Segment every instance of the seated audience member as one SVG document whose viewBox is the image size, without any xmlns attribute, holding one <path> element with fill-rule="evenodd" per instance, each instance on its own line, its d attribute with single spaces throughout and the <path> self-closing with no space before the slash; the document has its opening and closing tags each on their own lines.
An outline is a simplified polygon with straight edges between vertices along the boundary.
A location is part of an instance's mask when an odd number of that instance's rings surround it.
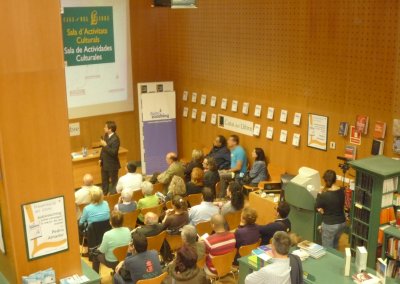
<svg viewBox="0 0 400 284">
<path fill-rule="evenodd" d="M 257 271 L 250 274 L 245 278 L 245 284 L 280 284 L 303 283 L 303 273 L 301 261 L 297 255 L 288 254 L 291 246 L 291 241 L 289 236 L 286 232 L 278 231 L 273 235 L 272 242 L 272 252 L 273 258 L 271 263 Z"/>
<path fill-rule="evenodd" d="M 203 169 L 203 165 L 202 164 L 204 156 L 202 150 L 194 149 L 192 152 L 192 158 L 190 162 L 185 166 L 185 173 L 184 171 L 185 177 L 184 179 L 186 184 L 187 183 L 191 180 L 191 175 L 192 171 L 194 168 L 198 168 Z"/>
<path fill-rule="evenodd" d="M 189 223 L 189 218 L 187 208 L 187 203 L 181 196 L 177 195 L 175 195 L 172 200 L 172 209 L 168 209 L 162 223 L 163 224 L 162 228 L 163 230 L 167 230 L 170 234 L 177 234 L 181 228 Z"/>
<path fill-rule="evenodd" d="M 234 234 L 230 232 L 225 230 L 225 220 L 223 216 L 219 214 L 215 214 L 211 219 L 211 223 L 213 230 L 215 233 L 211 235 L 204 239 L 206 250 L 206 263 L 205 270 L 207 274 L 211 275 L 215 275 L 216 271 L 212 263 L 212 258 L 219 255 L 223 255 L 230 252 L 234 250 L 236 242 Z"/>
<path fill-rule="evenodd" d="M 164 184 L 164 189 L 167 190 L 169 185 L 171 181 L 174 176 L 178 176 L 182 178 L 184 178 L 184 173 L 185 169 L 182 164 L 178 161 L 178 158 L 176 153 L 171 152 L 166 155 L 166 162 L 168 166 L 168 169 L 157 176 L 157 181 L 160 183 Z"/>
<path fill-rule="evenodd" d="M 259 226 L 259 230 L 261 238 L 261 245 L 268 245 L 275 232 L 280 231 L 290 232 L 291 230 L 291 223 L 289 219 L 288 220 L 288 216 L 290 212 L 290 206 L 287 202 L 283 201 L 278 204 L 277 209 L 277 216 L 278 218 L 273 222 L 269 224 L 265 225 Z"/>
<path fill-rule="evenodd" d="M 197 167 L 193 169 L 191 175 L 191 180 L 186 185 L 186 195 L 195 194 L 201 193 L 203 188 L 204 188 L 204 173 L 202 169 Z"/>
<path fill-rule="evenodd" d="M 221 184 L 221 197 L 225 196 L 226 193 L 227 183 L 233 179 L 242 179 L 245 174 L 247 170 L 247 157 L 243 147 L 239 145 L 240 141 L 238 135 L 231 135 L 228 140 L 228 147 L 231 152 L 231 166 L 229 170 L 224 171 L 220 172 Z"/>
<path fill-rule="evenodd" d="M 186 225 L 182 228 L 181 232 L 181 236 L 183 243 L 191 247 L 196 251 L 198 258 L 198 259 L 202 259 L 205 255 L 205 245 L 203 241 L 198 241 L 198 235 L 195 227 L 191 225 Z"/>
<path fill-rule="evenodd" d="M 236 246 L 238 250 L 242 246 L 253 244 L 257 242 L 260 238 L 258 226 L 255 223 L 257 219 L 258 215 L 255 209 L 249 207 L 245 207 L 242 212 L 240 225 L 235 232 Z M 237 253 L 235 260 L 235 264 L 237 264 L 237 258 L 240 257 Z"/>
<path fill-rule="evenodd" d="M 165 200 L 167 201 L 172 200 L 172 198 L 176 195 L 185 196 L 186 194 L 186 186 L 184 181 L 181 177 L 177 176 L 174 176 L 171 181 L 168 187 L 168 190 L 167 195 Z"/>
<path fill-rule="evenodd" d="M 168 276 L 163 283 L 166 284 L 182 284 L 186 283 L 195 284 L 204 284 L 208 283 L 204 270 L 197 267 L 197 261 L 198 257 L 196 251 L 191 247 L 187 245 L 183 245 L 177 252 L 175 260 L 169 264 L 167 268 Z"/>
<path fill-rule="evenodd" d="M 230 183 L 227 190 L 227 195 L 226 195 L 230 200 L 224 204 L 219 203 L 219 205 L 222 205 L 221 212 L 222 215 L 226 215 L 226 214 L 235 212 L 243 209 L 244 205 L 244 196 L 243 192 L 242 187 L 239 182 L 235 181 L 237 182 L 230 182 Z"/>
<path fill-rule="evenodd" d="M 97 222 L 109 220 L 110 216 L 110 211 L 109 206 L 107 202 L 103 200 L 103 191 L 99 188 L 93 188 L 90 193 L 91 197 L 91 203 L 84 207 L 82 215 L 79 221 L 80 226 L 86 223 L 89 225 L 92 223 Z"/>
<path fill-rule="evenodd" d="M 132 231 L 140 233 L 148 237 L 149 237 L 157 235 L 162 231 L 163 231 L 163 225 L 159 223 L 159 219 L 158 215 L 152 212 L 149 212 L 145 214 L 144 219 L 144 225 L 136 228 Z"/>
<path fill-rule="evenodd" d="M 252 186 L 258 186 L 259 182 L 264 181 L 268 179 L 269 175 L 267 167 L 266 158 L 263 149 L 259 148 L 255 148 L 252 153 L 252 156 L 255 160 L 253 165 L 250 171 L 249 172 L 249 176 L 251 180 L 249 184 Z"/>
<path fill-rule="evenodd" d="M 154 250 L 147 251 L 148 244 L 146 237 L 142 234 L 136 232 L 132 234 L 132 240 L 128 250 L 132 255 L 127 256 L 125 260 L 119 263 L 116 268 L 116 272 L 114 275 L 114 284 L 136 284 L 138 280 L 153 278 L 162 274 L 162 270 L 158 256 L 158 252 Z"/>
<path fill-rule="evenodd" d="M 211 189 L 209 188 L 204 188 L 202 192 L 203 200 L 200 204 L 192 207 L 189 211 L 189 218 L 190 222 L 192 225 L 196 225 L 199 223 L 209 221 L 213 215 L 219 213 L 219 208 L 215 205 L 213 203 L 214 197 Z"/>
<path fill-rule="evenodd" d="M 113 211 L 111 214 L 110 225 L 111 223 L 112 229 L 106 232 L 103 236 L 102 243 L 98 249 L 100 253 L 93 261 L 92 266 L 95 271 L 99 273 L 100 262 L 101 263 L 109 268 L 114 269 L 118 264 L 118 260 L 113 253 L 114 249 L 119 247 L 129 245 L 131 238 L 131 234 L 129 229 L 125 227 L 122 227 L 123 221 L 123 214 L 118 211 Z"/>
<path fill-rule="evenodd" d="M 153 193 L 153 185 L 152 183 L 148 181 L 144 181 L 141 186 L 144 197 L 138 201 L 137 207 L 138 211 L 144 208 L 148 208 L 156 206 L 159 204 L 159 200 L 157 196 Z M 139 214 L 138 218 L 140 222 L 143 222 L 143 218 L 144 218 L 142 214 Z"/>
<path fill-rule="evenodd" d="M 125 168 L 127 172 L 125 175 L 120 177 L 116 186 L 116 191 L 119 193 L 123 191 L 129 191 L 132 195 L 134 190 L 140 190 L 141 185 L 143 178 L 142 174 L 136 173 L 137 167 L 134 162 L 130 161 L 131 162 L 128 162 Z"/>
<path fill-rule="evenodd" d="M 214 158 L 216 162 L 218 171 L 219 170 L 227 170 L 230 168 L 231 162 L 231 154 L 228 148 L 227 147 L 227 142 L 225 137 L 221 135 L 218 135 L 215 139 L 213 143 L 213 147 L 210 152 L 206 157 L 207 158 Z"/>
<path fill-rule="evenodd" d="M 214 196 L 216 196 L 216 185 L 220 180 L 218 169 L 214 158 L 210 157 L 209 158 L 205 158 L 203 162 L 203 166 L 205 170 L 204 177 L 204 186 L 212 189 Z"/>
<path fill-rule="evenodd" d="M 79 205 L 85 205 L 90 203 L 91 202 L 91 198 L 90 193 L 93 188 L 98 188 L 97 186 L 93 185 L 93 176 L 90 174 L 85 174 L 83 178 L 83 185 L 79 190 L 75 191 L 75 202 L 77 210 L 77 219 L 79 219 L 80 218 L 82 213 L 80 209 L 79 210 Z"/>
<path fill-rule="evenodd" d="M 119 200 L 118 204 L 116 204 L 114 209 L 119 211 L 123 213 L 127 213 L 135 211 L 137 207 L 137 203 L 132 200 L 132 195 L 129 191 L 125 190 L 123 190 L 119 199 Z"/>
<path fill-rule="evenodd" d="M 345 195 L 344 188 L 336 186 L 336 173 L 332 170 L 328 170 L 324 173 L 323 178 L 325 185 L 321 192 L 317 195 L 316 202 L 316 209 L 322 216 L 322 223 L 321 227 L 322 233 L 322 246 L 337 249 L 340 237 L 345 228 L 345 216 L 344 211 Z"/>
</svg>

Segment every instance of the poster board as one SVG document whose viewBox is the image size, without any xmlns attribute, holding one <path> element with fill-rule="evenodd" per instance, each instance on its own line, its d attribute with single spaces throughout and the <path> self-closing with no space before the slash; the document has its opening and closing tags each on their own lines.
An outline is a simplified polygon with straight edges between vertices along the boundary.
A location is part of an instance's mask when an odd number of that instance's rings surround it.
<svg viewBox="0 0 400 284">
<path fill-rule="evenodd" d="M 316 148 L 317 149 L 327 151 L 328 131 L 328 117 L 326 116 L 319 115 L 310 113 L 308 117 L 308 144 L 307 142 L 308 147 Z"/>
<path fill-rule="evenodd" d="M 54 198 L 21 205 L 23 219 L 26 247 L 28 260 L 32 260 L 53 254 L 68 250 L 68 241 L 65 211 L 64 196 L 59 196 Z"/>
</svg>

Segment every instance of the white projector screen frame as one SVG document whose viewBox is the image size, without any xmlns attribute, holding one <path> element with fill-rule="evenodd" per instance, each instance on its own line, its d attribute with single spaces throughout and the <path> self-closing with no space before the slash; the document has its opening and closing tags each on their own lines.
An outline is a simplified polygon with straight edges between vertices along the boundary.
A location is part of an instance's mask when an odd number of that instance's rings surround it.
<svg viewBox="0 0 400 284">
<path fill-rule="evenodd" d="M 84 65 L 65 67 L 66 87 L 66 91 L 68 106 L 68 113 L 69 119 L 131 111 L 134 109 L 132 80 L 131 55 L 129 0 L 61 0 L 61 13 L 65 7 L 80 7 L 113 6 L 113 24 L 114 40 L 115 62 L 111 63 Z M 88 95 L 72 97 L 70 95 L 70 91 L 77 87 L 88 86 Z M 115 99 L 109 98 L 109 94 L 111 90 L 107 90 L 107 87 L 116 90 L 120 92 Z M 106 86 L 105 82 L 111 82 Z"/>
</svg>

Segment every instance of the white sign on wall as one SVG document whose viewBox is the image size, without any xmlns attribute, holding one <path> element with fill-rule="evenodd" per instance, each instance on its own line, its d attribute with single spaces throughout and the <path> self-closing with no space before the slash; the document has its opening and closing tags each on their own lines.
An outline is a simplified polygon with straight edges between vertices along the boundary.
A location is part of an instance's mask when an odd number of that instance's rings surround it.
<svg viewBox="0 0 400 284">
<path fill-rule="evenodd" d="M 74 122 L 76 123 L 69 123 L 69 130 L 70 136 L 79 136 L 80 134 L 80 123 L 78 122 Z"/>
<path fill-rule="evenodd" d="M 253 136 L 254 123 L 251 121 L 236 118 L 224 115 L 218 115 L 218 127 L 221 128 L 231 131 L 239 133 L 250 136 Z"/>
</svg>

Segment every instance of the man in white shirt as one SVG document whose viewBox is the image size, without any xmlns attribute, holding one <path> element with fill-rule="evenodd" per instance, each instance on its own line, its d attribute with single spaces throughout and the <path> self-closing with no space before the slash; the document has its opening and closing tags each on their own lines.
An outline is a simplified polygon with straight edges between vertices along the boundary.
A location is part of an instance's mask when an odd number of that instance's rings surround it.
<svg viewBox="0 0 400 284">
<path fill-rule="evenodd" d="M 300 260 L 297 256 L 289 255 L 290 245 L 291 247 L 291 241 L 289 235 L 285 232 L 279 231 L 274 234 L 272 241 L 272 250 L 273 258 L 271 263 L 257 271 L 250 274 L 245 278 L 245 284 L 280 284 L 303 283 L 303 273 Z M 291 261 L 293 257 L 294 261 Z"/>
<path fill-rule="evenodd" d="M 79 208 L 79 205 L 89 204 L 91 202 L 91 198 L 90 194 L 91 190 L 95 188 L 100 188 L 94 185 L 93 184 L 93 176 L 90 174 L 85 174 L 83 178 L 83 185 L 79 190 L 75 191 L 75 202 L 76 206 L 77 218 L 78 220 L 81 216 L 81 212 L 82 213 Z"/>
<path fill-rule="evenodd" d="M 125 168 L 127 172 L 124 176 L 120 177 L 116 186 L 116 191 L 119 193 L 123 191 L 127 191 L 132 195 L 135 190 L 137 190 L 141 189 L 141 185 L 143 178 L 141 174 L 137 173 L 136 174 L 137 167 L 134 162 L 130 161 L 131 162 L 128 162 Z"/>
<path fill-rule="evenodd" d="M 189 216 L 190 224 L 194 225 L 194 226 L 198 224 L 199 223 L 210 221 L 211 217 L 219 213 L 219 207 L 213 204 L 214 198 L 213 193 L 211 189 L 207 187 L 203 189 L 202 193 L 203 197 L 203 201 L 198 205 L 192 207 L 189 211 Z"/>
</svg>

